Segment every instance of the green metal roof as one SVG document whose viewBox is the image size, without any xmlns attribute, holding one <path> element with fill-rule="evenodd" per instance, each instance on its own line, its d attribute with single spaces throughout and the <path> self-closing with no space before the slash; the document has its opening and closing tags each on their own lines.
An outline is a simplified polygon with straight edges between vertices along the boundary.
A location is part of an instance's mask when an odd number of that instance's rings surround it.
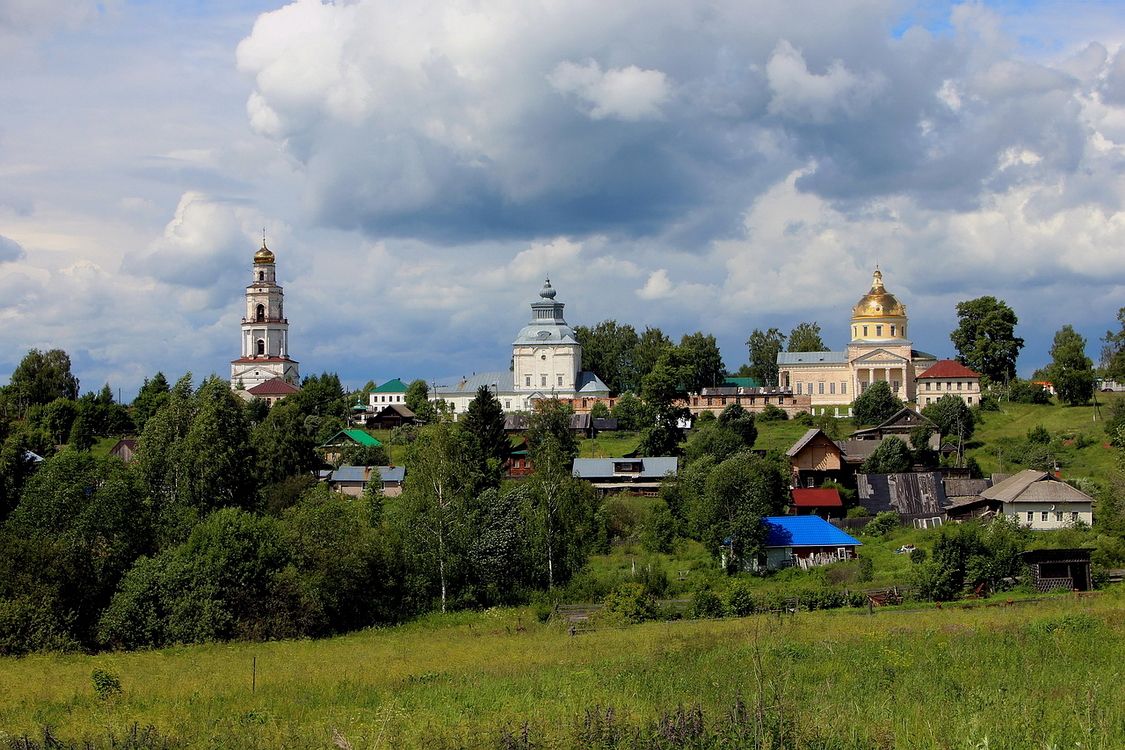
<svg viewBox="0 0 1125 750">
<path fill-rule="evenodd" d="M 360 445 L 368 447 L 377 447 L 383 445 L 380 441 L 363 430 L 357 429 L 345 429 L 337 433 L 324 443 L 325 446 L 335 445 L 339 442 L 341 437 L 347 438 Z"/>
<path fill-rule="evenodd" d="M 375 393 L 404 392 L 407 390 L 407 386 L 398 377 L 375 388 L 373 392 Z"/>
<path fill-rule="evenodd" d="M 761 387 L 764 385 L 762 381 L 754 377 L 727 377 L 721 386 L 730 386 L 746 388 L 752 388 Z"/>
</svg>

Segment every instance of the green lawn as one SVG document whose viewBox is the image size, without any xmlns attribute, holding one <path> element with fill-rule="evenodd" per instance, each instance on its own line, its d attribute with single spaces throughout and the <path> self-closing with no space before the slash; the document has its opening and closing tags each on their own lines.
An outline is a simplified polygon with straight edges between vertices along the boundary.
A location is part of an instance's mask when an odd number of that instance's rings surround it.
<svg viewBox="0 0 1125 750">
<path fill-rule="evenodd" d="M 429 616 L 412 624 L 325 640 L 222 644 L 95 656 L 46 654 L 0 661 L 0 740 L 41 733 L 44 726 L 63 739 L 108 748 L 107 734 L 151 724 L 177 748 L 274 748 L 633 747 L 684 724 L 656 725 L 664 712 L 684 716 L 699 707 L 705 729 L 740 739 L 721 747 L 758 747 L 758 726 L 786 734 L 785 748 L 811 748 L 1086 748 L 1104 750 L 1125 746 L 1125 689 L 1119 656 L 1125 652 L 1125 595 L 1119 590 L 1082 599 L 1062 595 L 1029 605 L 889 611 L 844 610 L 720 620 L 660 622 L 569 636 L 561 623 L 538 624 L 526 609 Z M 98 668 L 120 678 L 121 694 L 96 697 L 90 675 Z M 683 747 L 685 742 L 652 743 L 643 747 Z M 720 747 L 714 738 L 690 747 Z M 516 743 L 525 732 L 531 745 Z"/>
<path fill-rule="evenodd" d="M 1111 405 L 1125 394 L 1098 394 L 1100 406 L 1096 414 L 1094 406 L 1069 407 L 1055 404 L 1044 406 L 1022 404 L 1002 403 L 999 412 L 984 412 L 971 441 L 967 454 L 975 458 L 986 473 L 1000 471 L 1008 472 L 1017 471 L 1024 467 L 1012 461 L 1012 450 L 1019 450 L 1018 442 L 1026 437 L 1029 430 L 1041 424 L 1055 438 L 1083 434 L 1091 437 L 1091 444 L 1082 448 L 1062 444 L 1055 452 L 1065 478 L 1090 477 L 1104 481 L 1113 471 L 1116 451 L 1108 445 L 1104 427 Z"/>
<path fill-rule="evenodd" d="M 586 458 L 622 457 L 636 450 L 640 442 L 640 434 L 631 432 L 602 432 L 592 439 L 584 439 L 579 441 L 579 456 Z"/>
</svg>

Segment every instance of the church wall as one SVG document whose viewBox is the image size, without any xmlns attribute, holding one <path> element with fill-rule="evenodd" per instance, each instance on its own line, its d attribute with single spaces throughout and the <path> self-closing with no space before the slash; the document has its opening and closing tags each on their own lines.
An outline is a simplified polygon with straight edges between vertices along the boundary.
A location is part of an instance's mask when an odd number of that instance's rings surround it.
<svg viewBox="0 0 1125 750">
<path fill-rule="evenodd" d="M 575 388 L 575 381 L 581 359 L 581 347 L 576 344 L 548 344 L 541 346 L 514 346 L 513 351 L 513 384 L 515 390 L 531 390 L 545 392 L 573 392 Z"/>
</svg>

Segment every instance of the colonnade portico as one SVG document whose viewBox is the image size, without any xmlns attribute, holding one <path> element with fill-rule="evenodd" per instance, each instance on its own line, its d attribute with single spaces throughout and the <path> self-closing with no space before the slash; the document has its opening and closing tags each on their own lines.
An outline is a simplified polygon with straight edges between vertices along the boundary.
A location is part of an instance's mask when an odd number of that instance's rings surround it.
<svg viewBox="0 0 1125 750">
<path fill-rule="evenodd" d="M 905 366 L 863 366 L 855 368 L 855 380 L 854 391 L 857 395 L 862 393 L 874 382 L 883 381 L 888 383 L 894 395 L 903 400 L 907 400 L 906 383 L 907 379 Z"/>
</svg>

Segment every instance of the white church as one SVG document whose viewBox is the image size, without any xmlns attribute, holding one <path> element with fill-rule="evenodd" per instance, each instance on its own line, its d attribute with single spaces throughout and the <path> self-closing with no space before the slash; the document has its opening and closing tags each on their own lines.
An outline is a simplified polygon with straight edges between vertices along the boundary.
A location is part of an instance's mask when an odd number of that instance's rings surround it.
<svg viewBox="0 0 1125 750">
<path fill-rule="evenodd" d="M 263 238 L 263 245 L 253 256 L 253 273 L 251 282 L 245 289 L 245 312 L 241 324 L 241 356 L 231 362 L 231 388 L 253 396 L 267 395 L 260 387 L 271 381 L 280 381 L 288 387 L 282 395 L 295 391 L 300 382 L 298 362 L 290 358 L 288 344 L 288 322 L 285 316 L 283 288 L 276 283 L 275 255 L 266 245 Z"/>
<path fill-rule="evenodd" d="M 609 397 L 609 388 L 595 373 L 581 370 L 582 348 L 572 328 L 568 326 L 563 316 L 564 304 L 555 300 L 557 292 L 547 279 L 541 289 L 538 300 L 531 303 L 532 315 L 530 322 L 521 329 L 513 343 L 512 364 L 510 370 L 479 373 L 450 382 L 436 384 L 430 394 L 431 400 L 441 399 L 450 404 L 455 414 L 464 413 L 480 387 L 485 386 L 492 390 L 505 412 L 531 411 L 539 399 L 587 397 Z"/>
</svg>

